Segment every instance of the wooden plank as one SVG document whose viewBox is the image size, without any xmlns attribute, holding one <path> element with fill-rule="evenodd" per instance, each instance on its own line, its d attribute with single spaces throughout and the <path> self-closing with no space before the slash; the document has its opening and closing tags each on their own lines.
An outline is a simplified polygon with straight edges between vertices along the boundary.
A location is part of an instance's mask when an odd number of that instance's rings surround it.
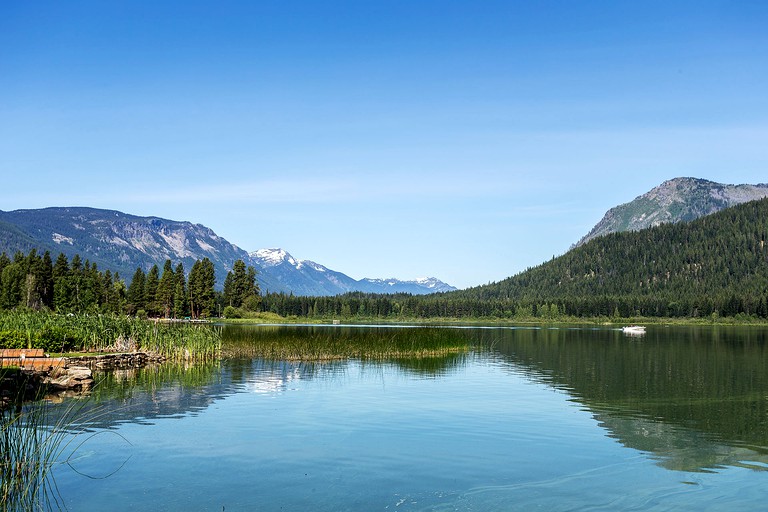
<svg viewBox="0 0 768 512">
<path fill-rule="evenodd" d="M 0 357 L 5 358 L 19 358 L 22 354 L 26 357 L 44 357 L 45 355 L 43 349 L 1 349 Z"/>
<path fill-rule="evenodd" d="M 59 367 L 64 365 L 64 358 L 47 358 L 43 357 L 41 358 L 29 358 L 24 360 L 23 364 L 19 364 L 24 368 L 43 369 Z"/>
<path fill-rule="evenodd" d="M 0 367 L 16 366 L 19 367 L 33 369 L 47 369 L 47 368 L 63 366 L 65 363 L 65 358 L 36 357 L 30 358 L 26 358 L 22 361 L 20 358 L 4 357 L 0 359 Z"/>
</svg>

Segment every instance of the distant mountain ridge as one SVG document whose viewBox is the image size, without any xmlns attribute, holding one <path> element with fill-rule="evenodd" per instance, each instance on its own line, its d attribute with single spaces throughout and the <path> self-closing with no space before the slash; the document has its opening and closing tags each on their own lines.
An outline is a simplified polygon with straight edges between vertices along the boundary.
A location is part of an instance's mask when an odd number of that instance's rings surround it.
<svg viewBox="0 0 768 512">
<path fill-rule="evenodd" d="M 368 283 L 372 293 L 415 293 L 412 289 L 419 289 L 426 288 L 435 292 L 445 292 L 457 290 L 456 288 L 441 281 L 433 277 L 419 278 L 414 280 L 404 281 L 393 278 L 385 279 L 377 279 L 365 278 L 361 280 Z"/>
<path fill-rule="evenodd" d="M 665 223 L 673 223 L 693 220 L 745 202 L 768 197 L 768 184 L 758 184 L 754 185 L 744 184 L 738 185 L 722 184 L 703 179 L 687 177 L 681 177 L 666 181 L 630 202 L 611 208 L 599 223 L 574 246 L 580 246 L 593 239 L 609 233 L 628 231 L 636 231 Z"/>
<path fill-rule="evenodd" d="M 161 266 L 166 259 L 183 263 L 187 273 L 196 260 L 208 257 L 214 264 L 217 286 L 222 286 L 227 273 L 238 258 L 257 269 L 261 291 L 292 293 L 296 295 L 334 295 L 351 291 L 370 292 L 377 288 L 392 293 L 404 291 L 415 294 L 422 294 L 456 289 L 438 280 L 412 281 L 387 280 L 389 289 L 365 280 L 357 280 L 313 262 L 296 260 L 285 251 L 278 249 L 265 249 L 249 253 L 221 237 L 204 225 L 153 217 L 141 217 L 117 211 L 80 207 L 53 207 L 42 209 L 0 211 L 0 252 L 6 252 L 11 256 L 18 251 L 26 253 L 34 248 L 41 252 L 48 250 L 54 257 L 62 251 L 70 259 L 76 254 L 97 264 L 98 268 L 119 272 L 124 279 L 130 279 L 137 267 L 148 270 L 155 264 Z"/>
<path fill-rule="evenodd" d="M 277 289 L 290 280 L 295 294 L 304 295 L 335 295 L 355 291 L 370 293 L 403 293 L 422 294 L 456 290 L 457 289 L 435 278 L 425 278 L 408 281 L 396 279 L 371 279 L 367 278 L 356 280 L 344 274 L 331 270 L 324 266 L 309 260 L 298 260 L 282 249 L 261 249 L 250 253 L 251 262 L 256 266 L 264 269 L 270 281 L 267 286 L 273 286 L 269 290 Z M 308 293 L 308 289 L 320 287 L 324 293 Z M 303 277 L 301 281 L 298 276 Z"/>
</svg>

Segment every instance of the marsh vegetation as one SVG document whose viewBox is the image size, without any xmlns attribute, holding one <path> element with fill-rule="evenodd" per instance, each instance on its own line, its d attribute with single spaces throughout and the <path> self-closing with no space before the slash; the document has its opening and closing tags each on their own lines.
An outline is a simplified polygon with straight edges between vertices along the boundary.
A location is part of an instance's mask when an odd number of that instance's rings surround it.
<svg viewBox="0 0 768 512">
<path fill-rule="evenodd" d="M 421 328 L 415 336 L 412 329 L 400 327 L 310 326 L 224 326 L 223 335 L 227 341 L 223 347 L 223 356 L 231 358 L 261 358 L 271 360 L 296 361 L 317 361 L 347 359 L 372 360 L 426 358 L 466 352 L 469 348 L 469 339 L 457 330 L 434 328 Z"/>
<path fill-rule="evenodd" d="M 0 313 L 0 348 L 41 348 L 50 353 L 86 352 L 91 353 L 141 351 L 150 352 L 172 360 L 199 360 L 214 359 L 219 356 L 221 347 L 221 334 L 219 328 L 209 324 L 167 323 L 114 315 L 61 315 L 45 312 L 12 311 Z"/>
</svg>

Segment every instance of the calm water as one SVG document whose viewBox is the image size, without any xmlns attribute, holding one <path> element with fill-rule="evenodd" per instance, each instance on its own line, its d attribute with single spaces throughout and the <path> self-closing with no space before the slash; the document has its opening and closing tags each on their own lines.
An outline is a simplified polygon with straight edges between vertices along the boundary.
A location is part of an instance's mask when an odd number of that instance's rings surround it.
<svg viewBox="0 0 768 512">
<path fill-rule="evenodd" d="M 70 465 L 58 467 L 54 476 L 64 504 L 71 510 L 263 510 L 267 511 L 472 510 L 751 510 L 765 508 L 768 485 L 768 330 L 756 328 L 681 328 L 649 327 L 646 337 L 631 338 L 611 329 L 464 328 L 444 332 L 465 336 L 473 348 L 469 353 L 422 361 L 368 362 L 348 361 L 325 364 L 302 364 L 245 359 L 189 369 L 172 369 L 106 378 L 85 407 L 98 416 L 91 422 Z M 420 336 L 419 328 L 227 327 L 224 335 L 233 339 L 293 331 L 349 336 L 362 331 L 389 336 Z"/>
</svg>

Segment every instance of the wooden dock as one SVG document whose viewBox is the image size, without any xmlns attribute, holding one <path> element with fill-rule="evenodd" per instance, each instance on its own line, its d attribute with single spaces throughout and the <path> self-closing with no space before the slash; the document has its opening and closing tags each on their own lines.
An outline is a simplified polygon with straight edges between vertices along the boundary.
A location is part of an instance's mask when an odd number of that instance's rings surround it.
<svg viewBox="0 0 768 512">
<path fill-rule="evenodd" d="M 65 358 L 57 358 L 47 357 L 42 349 L 0 349 L 0 367 L 18 367 L 24 369 L 49 370 L 60 367 L 65 366 Z"/>
</svg>

